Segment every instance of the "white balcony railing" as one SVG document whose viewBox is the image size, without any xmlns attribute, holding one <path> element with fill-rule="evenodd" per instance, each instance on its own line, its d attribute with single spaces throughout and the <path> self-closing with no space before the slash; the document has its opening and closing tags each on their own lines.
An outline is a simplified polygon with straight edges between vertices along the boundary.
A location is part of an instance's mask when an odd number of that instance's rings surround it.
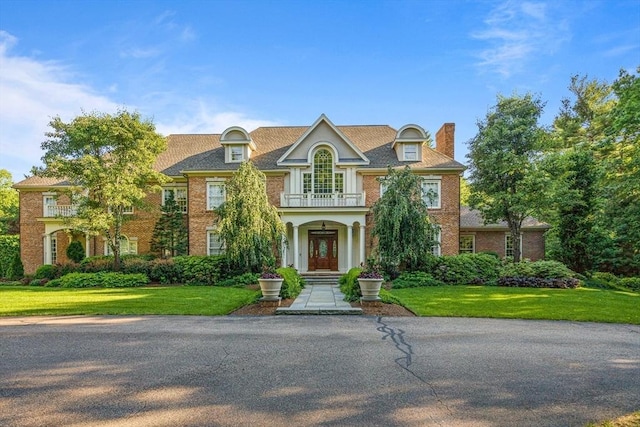
<svg viewBox="0 0 640 427">
<path fill-rule="evenodd" d="M 77 207 L 73 205 L 49 205 L 45 207 L 45 217 L 69 217 L 77 215 Z"/>
<path fill-rule="evenodd" d="M 281 207 L 308 207 L 312 208 L 321 207 L 361 207 L 365 206 L 365 192 L 361 193 L 337 193 L 321 194 L 307 193 L 303 194 L 285 193 L 281 193 Z"/>
</svg>

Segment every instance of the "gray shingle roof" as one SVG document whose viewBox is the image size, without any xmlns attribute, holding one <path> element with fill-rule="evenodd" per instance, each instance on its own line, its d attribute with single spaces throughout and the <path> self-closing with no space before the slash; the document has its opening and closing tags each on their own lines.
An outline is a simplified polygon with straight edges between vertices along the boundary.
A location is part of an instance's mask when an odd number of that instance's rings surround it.
<svg viewBox="0 0 640 427">
<path fill-rule="evenodd" d="M 504 221 L 485 225 L 481 214 L 478 210 L 474 210 L 466 206 L 460 206 L 460 229 L 465 230 L 481 228 L 486 229 L 492 228 L 498 230 L 508 230 L 508 224 Z M 522 228 L 524 229 L 533 228 L 546 229 L 550 228 L 549 224 L 540 221 L 532 217 L 528 217 L 523 221 Z"/>
<path fill-rule="evenodd" d="M 174 134 L 167 137 L 168 147 L 157 159 L 154 168 L 169 176 L 180 176 L 183 172 L 196 171 L 231 171 L 238 168 L 238 163 L 225 163 L 224 149 L 220 142 L 220 134 Z M 408 165 L 413 168 L 453 169 L 462 171 L 465 166 L 455 160 L 428 147 L 423 147 L 423 160 L 412 162 L 400 162 L 391 146 L 397 131 L 386 125 L 362 125 L 360 126 L 336 126 L 370 159 L 370 164 L 361 168 L 384 168 L 388 166 L 397 167 Z M 303 134 L 310 127 L 306 126 L 287 126 L 283 127 L 261 127 L 249 133 L 257 148 L 250 158 L 260 170 L 286 169 L 286 166 L 278 166 L 277 161 Z M 17 187 L 41 186 L 63 184 L 60 180 L 55 180 L 31 177 L 16 184 Z"/>
</svg>

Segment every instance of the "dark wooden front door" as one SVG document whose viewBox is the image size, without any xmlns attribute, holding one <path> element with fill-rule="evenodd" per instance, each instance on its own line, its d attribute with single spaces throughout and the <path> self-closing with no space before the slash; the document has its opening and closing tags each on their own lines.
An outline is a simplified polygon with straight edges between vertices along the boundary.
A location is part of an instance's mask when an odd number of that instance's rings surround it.
<svg viewBox="0 0 640 427">
<path fill-rule="evenodd" d="M 328 231 L 309 231 L 309 238 L 308 246 L 309 254 L 309 258 L 308 267 L 309 271 L 322 270 L 327 270 L 338 271 L 338 240 L 337 231 Z"/>
</svg>

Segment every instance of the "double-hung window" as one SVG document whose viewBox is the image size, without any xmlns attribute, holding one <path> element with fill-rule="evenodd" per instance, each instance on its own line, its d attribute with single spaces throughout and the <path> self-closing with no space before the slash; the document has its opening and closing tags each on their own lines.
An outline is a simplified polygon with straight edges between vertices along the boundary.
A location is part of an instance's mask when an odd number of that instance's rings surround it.
<svg viewBox="0 0 640 427">
<path fill-rule="evenodd" d="M 119 245 L 120 249 L 120 255 L 134 255 L 138 253 L 138 239 L 135 237 L 128 238 L 127 236 L 121 236 Z M 112 255 L 113 253 L 111 247 L 107 241 L 105 241 L 105 255 Z"/>
<path fill-rule="evenodd" d="M 163 188 L 163 197 L 162 204 L 164 205 L 171 195 L 173 195 L 174 200 L 179 207 L 182 213 L 187 213 L 188 200 L 187 197 L 187 187 L 173 187 L 169 188 Z"/>
<path fill-rule="evenodd" d="M 207 230 L 207 255 L 219 255 L 224 253 L 224 244 L 216 230 Z"/>
<path fill-rule="evenodd" d="M 230 159 L 231 162 L 242 162 L 244 159 L 244 153 L 243 146 L 239 145 L 233 145 L 229 147 Z"/>
<path fill-rule="evenodd" d="M 514 256 L 514 243 L 512 235 L 509 233 L 505 235 L 505 257 L 509 258 L 513 258 Z M 520 253 L 522 257 L 522 235 L 520 235 Z"/>
<path fill-rule="evenodd" d="M 418 160 L 418 145 L 416 144 L 403 144 L 403 160 L 406 161 L 413 161 Z"/>
<path fill-rule="evenodd" d="M 475 251 L 475 236 L 473 235 L 461 235 L 459 241 L 459 252 L 460 254 L 469 253 L 474 253 Z"/>
<path fill-rule="evenodd" d="M 424 179 L 422 182 L 422 191 L 423 199 L 426 204 L 428 208 L 437 209 L 441 207 L 441 181 L 438 179 Z"/>
<path fill-rule="evenodd" d="M 226 194 L 224 181 L 208 181 L 207 184 L 207 210 L 212 210 L 218 208 L 225 200 Z"/>
</svg>

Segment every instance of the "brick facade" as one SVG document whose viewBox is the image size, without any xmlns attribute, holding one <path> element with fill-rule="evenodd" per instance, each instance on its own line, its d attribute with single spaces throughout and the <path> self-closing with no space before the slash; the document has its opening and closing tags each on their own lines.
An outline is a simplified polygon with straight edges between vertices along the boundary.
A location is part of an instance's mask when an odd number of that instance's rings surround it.
<svg viewBox="0 0 640 427">
<path fill-rule="evenodd" d="M 170 135 L 167 151 L 158 157 L 156 170 L 178 179 L 181 186 L 186 180 L 188 197 L 187 214 L 189 253 L 193 255 L 206 255 L 208 251 L 207 231 L 216 229 L 215 211 L 207 209 L 207 181 L 228 179 L 238 167 L 227 152 L 230 136 L 239 137 L 247 156 L 252 151 L 251 161 L 266 174 L 266 189 L 269 202 L 278 208 L 283 216 L 287 215 L 290 223 L 300 227 L 299 251 L 306 246 L 308 224 L 326 223 L 353 230 L 351 245 L 352 257 L 343 267 L 360 262 L 362 249 L 368 258 L 376 245 L 370 234 L 373 226 L 371 212 L 366 213 L 380 197 L 380 184 L 376 178 L 386 174 L 386 167 L 402 168 L 408 165 L 420 175 L 440 180 L 440 207 L 429 210 L 430 215 L 441 228 L 441 255 L 456 255 L 459 251 L 459 235 L 471 231 L 461 228 L 461 216 L 459 182 L 464 166 L 454 160 L 455 123 L 445 123 L 435 134 L 435 150 L 428 147 L 428 134 L 417 125 L 407 125 L 398 130 L 385 125 L 345 126 L 337 127 L 323 114 L 312 126 L 259 128 L 250 133 L 236 126 L 221 134 Z M 20 192 L 21 255 L 27 273 L 33 273 L 45 260 L 46 232 L 56 237 L 57 249 L 55 259 L 65 263 L 67 246 L 74 238 L 86 246 L 88 240 L 81 234 L 64 231 L 62 219 L 43 215 L 43 194 L 51 188 L 62 184 L 31 177 L 15 185 Z M 350 193 L 350 205 L 281 205 L 281 194 L 290 189 L 296 200 L 305 200 L 308 189 L 303 190 L 302 177 L 314 170 L 310 160 L 318 147 L 330 149 L 336 157 L 346 193 Z M 122 234 L 137 241 L 138 254 L 148 253 L 154 228 L 161 211 L 161 193 L 152 193 L 146 199 L 152 210 L 136 209 L 123 226 Z M 504 254 L 504 232 L 474 230 L 477 251 L 488 250 Z M 524 231 L 524 257 L 538 259 L 544 255 L 543 230 L 534 232 Z M 88 239 L 89 255 L 102 255 L 105 251 L 105 239 L 100 236 Z M 347 237 L 343 234 L 338 253 L 346 252 Z M 360 223 L 365 220 L 365 240 L 360 240 Z M 408 158 L 412 151 L 408 148 L 421 147 L 417 152 L 418 158 Z M 356 196 L 362 193 L 366 195 L 364 203 Z M 61 198 L 59 204 L 69 204 Z M 320 207 L 316 212 L 312 206 Z"/>
<path fill-rule="evenodd" d="M 493 252 L 497 254 L 502 258 L 506 256 L 505 249 L 505 236 L 509 234 L 507 230 L 491 231 L 468 231 L 462 230 L 459 235 L 475 235 L 475 252 Z M 533 230 L 522 230 L 522 259 L 528 259 L 533 261 L 543 259 L 545 255 L 545 243 L 544 234 L 546 230 L 535 229 Z"/>
</svg>

